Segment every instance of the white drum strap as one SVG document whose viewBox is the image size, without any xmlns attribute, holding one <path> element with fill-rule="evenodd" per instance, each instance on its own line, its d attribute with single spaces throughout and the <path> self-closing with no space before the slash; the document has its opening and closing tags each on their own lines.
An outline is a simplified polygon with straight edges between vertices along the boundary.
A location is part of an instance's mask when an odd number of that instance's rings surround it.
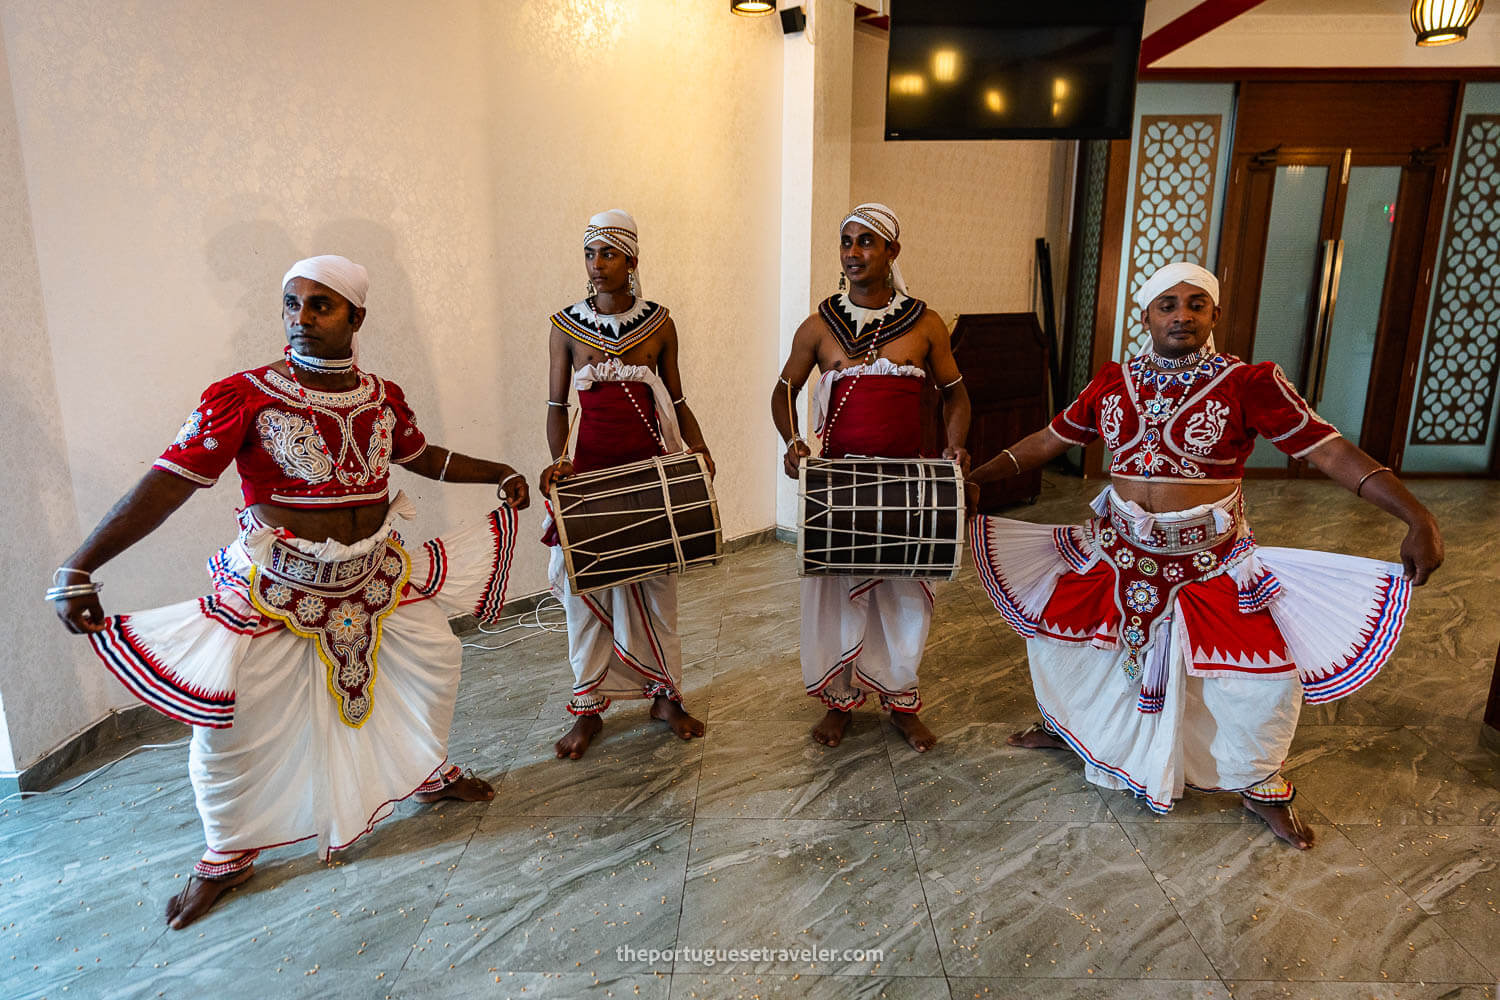
<svg viewBox="0 0 1500 1000">
<path fill-rule="evenodd" d="M 673 500 L 663 461 L 656 459 L 655 463 L 662 489 L 664 510 L 667 518 L 668 527 L 675 555 L 678 572 L 685 572 L 685 560 L 675 520 L 675 512 L 673 506 Z"/>
</svg>

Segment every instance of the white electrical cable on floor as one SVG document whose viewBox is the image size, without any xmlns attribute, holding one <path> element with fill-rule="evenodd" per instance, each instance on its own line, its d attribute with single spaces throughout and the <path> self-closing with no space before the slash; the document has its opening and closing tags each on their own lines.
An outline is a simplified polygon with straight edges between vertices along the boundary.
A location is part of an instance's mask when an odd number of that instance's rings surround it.
<svg viewBox="0 0 1500 1000">
<path fill-rule="evenodd" d="M 67 794 L 76 790 L 117 764 L 136 753 L 144 750 L 169 749 L 187 746 L 191 738 L 187 737 L 174 742 L 165 744 L 147 744 L 135 747 L 123 755 L 89 773 L 67 788 L 29 791 L 20 791 L 0 798 L 0 806 L 13 798 L 24 798 L 45 795 Z"/>
<path fill-rule="evenodd" d="M 519 629 L 526 630 L 526 634 L 497 645 L 489 645 L 479 642 L 467 641 L 462 643 L 462 647 L 490 651 L 503 649 L 536 636 L 543 632 L 566 633 L 566 619 L 543 618 L 542 613 L 550 601 L 560 612 L 561 604 L 553 594 L 546 594 L 531 611 L 521 613 L 510 619 L 500 619 L 501 627 L 490 628 L 480 625 L 477 630 L 485 635 L 496 636 Z M 508 620 L 512 624 L 502 624 Z"/>
</svg>

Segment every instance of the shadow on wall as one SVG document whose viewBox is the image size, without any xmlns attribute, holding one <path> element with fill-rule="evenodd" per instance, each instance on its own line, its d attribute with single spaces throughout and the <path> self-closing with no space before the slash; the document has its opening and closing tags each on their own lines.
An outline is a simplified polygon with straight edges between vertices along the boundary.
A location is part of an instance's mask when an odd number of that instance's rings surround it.
<svg viewBox="0 0 1500 1000">
<path fill-rule="evenodd" d="M 321 223 L 304 246 L 293 238 L 284 224 L 266 216 L 278 213 L 266 204 L 227 205 L 222 215 L 235 219 L 212 230 L 205 240 L 206 263 L 221 283 L 219 291 L 229 313 L 237 318 L 234 329 L 221 339 L 223 359 L 218 377 L 278 360 L 286 341 L 280 313 L 280 281 L 287 268 L 302 257 L 327 253 L 341 254 L 365 266 L 370 273 L 369 312 L 358 339 L 360 366 L 401 384 L 418 415 L 418 422 L 429 439 L 441 445 L 446 435 L 436 397 L 440 387 L 418 329 L 412 283 L 402 262 L 403 253 L 391 228 L 370 218 L 343 218 Z M 403 484 L 420 500 L 420 487 L 410 482 Z M 361 191 L 361 201 L 370 201 L 370 191 Z M 190 393 L 203 387 L 185 387 Z"/>
<path fill-rule="evenodd" d="M 35 375 L 37 369 L 17 364 L 0 372 L 0 392 L 7 401 L 7 436 L 26 451 L 6 456 L 4 486 L 0 493 L 12 531 L 6 543 L 6 564 L 12 571 L 0 578 L 0 597 L 12 611 L 0 618 L 0 682 L 12 710 L 52 716 L 53 710 L 41 708 L 63 691 L 76 707 L 61 713 L 67 726 L 86 724 L 84 715 L 104 710 L 113 683 L 87 650 L 84 638 L 67 635 L 50 605 L 39 600 L 43 590 L 51 584 L 51 572 L 80 541 L 74 491 L 56 408 L 46 412 L 36 384 L 23 381 L 23 373 Z M 18 727 L 0 717 L 0 726 L 8 726 L 9 741 L 20 758 L 15 765 L 25 769 L 46 746 L 32 745 L 40 728 L 43 744 L 51 739 L 46 722 Z M 89 674 L 98 667 L 99 677 Z"/>
</svg>

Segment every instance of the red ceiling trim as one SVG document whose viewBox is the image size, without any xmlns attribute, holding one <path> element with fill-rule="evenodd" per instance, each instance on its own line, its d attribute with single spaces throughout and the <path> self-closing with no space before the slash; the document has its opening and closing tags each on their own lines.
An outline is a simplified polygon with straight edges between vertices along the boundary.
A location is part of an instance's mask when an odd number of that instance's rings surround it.
<svg viewBox="0 0 1500 1000">
<path fill-rule="evenodd" d="M 1143 72 L 1156 61 L 1214 30 L 1243 13 L 1259 5 L 1264 0 L 1205 0 L 1154 32 L 1142 40 L 1139 67 Z"/>
</svg>

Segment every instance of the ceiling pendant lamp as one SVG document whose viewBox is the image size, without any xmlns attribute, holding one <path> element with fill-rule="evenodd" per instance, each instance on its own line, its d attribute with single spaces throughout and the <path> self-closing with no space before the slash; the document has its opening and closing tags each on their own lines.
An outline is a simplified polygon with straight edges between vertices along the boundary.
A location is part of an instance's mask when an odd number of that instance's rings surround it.
<svg viewBox="0 0 1500 1000">
<path fill-rule="evenodd" d="M 1410 17 L 1412 28 L 1416 35 L 1416 45 L 1421 46 L 1434 46 L 1455 43 L 1465 39 L 1469 28 L 1482 8 L 1484 0 L 1413 0 Z"/>
<path fill-rule="evenodd" d="M 742 16 L 753 17 L 768 15 L 776 11 L 776 5 L 775 0 L 730 0 L 730 9 L 732 13 Z"/>
</svg>

